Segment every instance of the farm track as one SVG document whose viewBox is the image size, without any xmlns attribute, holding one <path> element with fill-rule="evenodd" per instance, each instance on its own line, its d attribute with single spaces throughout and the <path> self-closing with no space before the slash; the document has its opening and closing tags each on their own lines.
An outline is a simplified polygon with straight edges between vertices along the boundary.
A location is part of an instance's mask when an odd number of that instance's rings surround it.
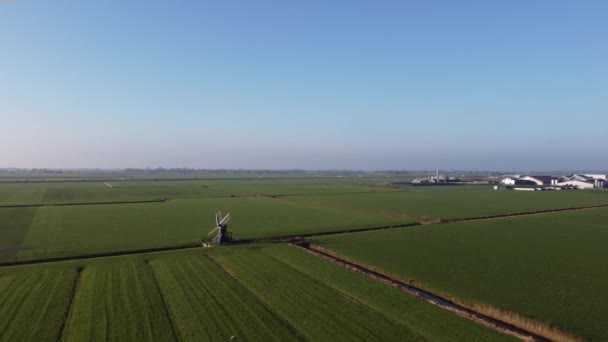
<svg viewBox="0 0 608 342">
<path fill-rule="evenodd" d="M 421 299 L 429 303 L 468 319 L 494 330 L 510 335 L 525 341 L 551 341 L 548 339 L 509 323 L 489 316 L 482 313 L 458 304 L 450 300 L 400 280 L 345 259 L 335 253 L 328 253 L 323 249 L 313 245 L 289 244 L 294 247 L 350 270 L 364 275 L 370 278 L 392 287 L 397 288 L 413 296 Z"/>
</svg>

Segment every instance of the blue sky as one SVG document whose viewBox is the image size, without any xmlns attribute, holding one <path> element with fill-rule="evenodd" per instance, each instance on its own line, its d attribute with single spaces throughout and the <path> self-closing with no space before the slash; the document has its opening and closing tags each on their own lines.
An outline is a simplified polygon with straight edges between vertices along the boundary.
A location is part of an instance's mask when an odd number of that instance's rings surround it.
<svg viewBox="0 0 608 342">
<path fill-rule="evenodd" d="M 0 3 L 0 167 L 155 167 L 357 169 L 608 169 L 605 153 L 608 142 L 608 2 L 604 1 L 205 1 L 70 1 L 14 0 Z"/>
</svg>

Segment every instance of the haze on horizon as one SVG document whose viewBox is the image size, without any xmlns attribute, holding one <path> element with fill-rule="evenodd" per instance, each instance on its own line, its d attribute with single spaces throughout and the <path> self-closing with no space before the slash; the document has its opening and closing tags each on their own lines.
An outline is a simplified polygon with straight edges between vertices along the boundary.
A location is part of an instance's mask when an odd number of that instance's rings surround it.
<svg viewBox="0 0 608 342">
<path fill-rule="evenodd" d="M 607 157 L 608 21 L 608 1 L 422 1 L 308 1 L 295 3 L 280 1 L 62 1 L 19 0 L 0 3 L 0 167 L 98 168 L 163 167 L 283 169 L 466 169 L 511 170 L 608 169 Z"/>
</svg>

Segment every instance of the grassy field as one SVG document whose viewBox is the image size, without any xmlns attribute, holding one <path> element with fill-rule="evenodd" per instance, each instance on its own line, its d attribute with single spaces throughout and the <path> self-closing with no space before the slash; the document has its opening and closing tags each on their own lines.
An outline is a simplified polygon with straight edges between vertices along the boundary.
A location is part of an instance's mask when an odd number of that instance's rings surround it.
<svg viewBox="0 0 608 342">
<path fill-rule="evenodd" d="M 493 340 L 504 337 L 392 289 L 291 248 L 281 246 L 255 245 L 75 261 L 36 266 L 0 267 L 0 315 L 17 318 L 0 324 L 0 340 L 12 340 L 20 333 L 32 340 L 133 339 L 228 340 L 232 335 L 245 340 L 257 333 L 264 340 L 350 340 L 354 339 Z M 517 192 L 491 190 L 490 186 L 391 186 L 392 178 L 355 177 L 219 178 L 113 180 L 104 186 L 103 179 L 22 183 L 0 182 L 0 262 L 19 261 L 192 245 L 201 240 L 214 226 L 213 214 L 217 209 L 233 215 L 228 229 L 240 240 L 343 231 L 530 211 L 608 204 L 608 191 Z M 608 218 L 608 208 L 475 222 L 433 225 L 315 238 L 323 246 L 436 291 L 474 305 L 490 305 L 544 321 L 589 339 L 608 340 L 608 332 L 601 319 L 608 311 L 608 299 L 601 291 L 608 286 L 608 272 L 601 262 L 608 258 L 602 244 L 608 237 L 603 224 Z M 33 317 L 40 322 L 40 329 L 28 329 L 23 317 Z M 146 203 L 111 203 L 163 199 L 167 201 Z M 41 313 L 34 312 L 34 305 L 43 306 Z M 43 293 L 55 293 L 51 301 Z"/>
<path fill-rule="evenodd" d="M 383 316 L 388 320 L 405 328 L 410 336 L 414 336 L 418 339 L 430 341 L 465 340 L 469 341 L 506 340 L 510 339 L 438 308 L 406 294 L 399 290 L 369 279 L 361 274 L 355 273 L 291 247 L 281 246 L 265 246 L 261 248 L 236 249 L 232 254 L 217 253 L 215 258 L 220 260 L 224 258 L 233 259 L 229 261 L 237 264 L 246 263 L 243 259 L 248 260 L 254 256 L 263 260 L 259 265 L 273 265 L 277 263 L 288 266 L 291 272 L 296 272 L 314 281 L 339 292 L 338 297 L 345 297 Z"/>
<path fill-rule="evenodd" d="M 229 193 L 224 192 L 222 188 L 208 186 L 208 182 L 192 181 L 142 181 L 138 182 L 107 182 L 113 187 L 109 187 L 102 182 L 43 183 L 19 184 L 12 183 L 6 184 L 0 184 L 0 206 L 53 204 L 80 203 L 104 203 L 134 201 L 140 201 L 181 198 L 229 197 Z"/>
<path fill-rule="evenodd" d="M 398 191 L 398 189 L 377 185 L 369 180 L 356 182 L 355 181 L 316 179 L 303 179 L 305 180 L 281 179 L 265 180 L 253 179 L 217 180 L 210 179 L 202 180 L 164 180 L 118 181 L 22 183 L 0 183 L 0 206 L 80 203 L 115 202 L 157 200 L 163 198 L 171 199 L 228 197 L 240 196 L 269 195 L 275 196 L 365 193 Z"/>
<path fill-rule="evenodd" d="M 301 339 L 301 335 L 290 326 L 277 314 L 267 309 L 263 303 L 237 281 L 204 255 L 190 253 L 168 258 L 163 258 L 150 262 L 167 304 L 169 315 L 174 323 L 177 334 L 180 340 L 194 340 L 203 339 L 228 341 L 233 336 L 237 336 L 241 339 L 254 336 L 256 340 L 267 341 L 281 341 Z"/>
<path fill-rule="evenodd" d="M 366 277 L 349 271 L 295 249 L 284 246 L 244 246 L 157 253 L 56 263 L 52 264 L 0 268 L 0 313 L 12 320 L 0 322 L 0 341 L 13 341 L 15 336 L 30 336 L 30 340 L 163 340 L 227 341 L 233 336 L 238 340 L 341 340 L 397 341 L 480 340 L 511 340 L 510 338 L 443 311 L 393 288 L 388 288 Z M 41 323 L 31 330 L 33 320 Z"/>
<path fill-rule="evenodd" d="M 202 239 L 214 226 L 213 212 L 219 209 L 233 214 L 230 229 L 236 238 L 243 239 L 290 235 L 401 224 L 415 222 L 406 218 L 385 216 L 361 212 L 357 212 L 261 197 L 229 198 L 177 200 L 160 203 L 45 207 L 35 208 L 35 214 L 28 226 L 30 208 L 0 208 L 0 215 L 8 216 L 15 212 L 16 219 L 4 229 L 12 233 L 0 239 L 0 247 L 15 247 L 32 248 L 21 252 L 0 254 L 0 260 L 33 259 L 75 255 L 193 244 Z"/>
<path fill-rule="evenodd" d="M 89 265 L 82 270 L 66 324 L 62 341 L 103 340 L 166 341 L 174 338 L 170 320 L 165 314 L 163 301 L 151 275 L 151 271 L 143 261 L 135 259 L 127 260 L 121 262 Z"/>
<path fill-rule="evenodd" d="M 60 336 L 62 327 L 67 311 L 70 299 L 70 294 L 76 273 L 75 269 L 67 268 L 49 270 L 45 268 L 38 268 L 33 272 L 8 272 L 11 274 L 5 274 L 4 270 L 0 270 L 0 322 L 0 341 L 57 341 Z"/>
<path fill-rule="evenodd" d="M 36 212 L 36 208 L 0 208 L 0 251 L 3 249 L 11 249 L 20 247 L 22 243 L 27 236 L 34 216 Z"/>
<path fill-rule="evenodd" d="M 604 265 L 608 257 L 608 250 L 605 245 L 608 240 L 608 209 L 593 209 L 584 211 L 472 222 L 422 226 L 375 232 L 317 238 L 319 245 L 374 267 L 402 277 L 431 290 L 475 304 L 486 303 L 498 308 L 517 312 L 526 316 L 544 321 L 588 339 L 599 340 L 608 340 L 608 328 L 602 318 L 608 311 L 608 268 Z"/>
<path fill-rule="evenodd" d="M 438 188 L 432 189 L 425 187 L 423 189 L 392 193 L 380 193 L 292 197 L 296 200 L 307 201 L 324 205 L 345 207 L 362 210 L 372 210 L 407 215 L 417 220 L 440 218 L 460 218 L 496 215 L 530 211 L 608 204 L 608 191 L 546 191 L 541 192 L 495 191 L 488 186 L 479 186 L 474 188 L 469 187 L 461 190 L 456 187 L 450 187 L 443 190 Z"/>
</svg>

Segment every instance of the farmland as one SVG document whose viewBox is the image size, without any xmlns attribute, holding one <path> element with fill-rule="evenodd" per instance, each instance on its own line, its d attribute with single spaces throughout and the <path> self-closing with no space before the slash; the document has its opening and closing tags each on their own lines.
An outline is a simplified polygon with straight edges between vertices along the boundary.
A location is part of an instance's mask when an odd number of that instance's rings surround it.
<svg viewBox="0 0 608 342">
<path fill-rule="evenodd" d="M 605 290 L 608 286 L 608 270 L 604 264 L 608 257 L 608 251 L 605 247 L 608 235 L 605 223 L 608 219 L 608 209 L 591 209 L 583 211 L 473 222 L 414 227 L 380 232 L 339 235 L 318 239 L 319 245 L 437 292 L 475 304 L 487 303 L 497 308 L 509 310 L 556 325 L 577 335 L 596 340 L 605 340 L 608 336 L 607 326 L 601 321 L 594 318 L 603 316 L 608 310 Z"/>
<path fill-rule="evenodd" d="M 0 322 L 0 339 L 4 341 L 12 341 L 23 340 L 34 341 L 57 340 L 60 336 L 64 318 L 67 313 L 70 297 L 70 293 L 76 274 L 75 269 L 66 268 L 59 270 L 55 269 L 51 270 L 40 268 L 33 272 L 18 272 L 7 275 L 4 271 L 0 271 L 0 317 L 4 317 Z"/>
<path fill-rule="evenodd" d="M 4 242 L 5 246 L 31 248 L 17 253 L 0 255 L 0 258 L 36 259 L 74 255 L 192 244 L 201 239 L 213 226 L 213 211 L 220 209 L 226 212 L 238 212 L 233 219 L 233 234 L 240 239 L 302 234 L 338 230 L 402 224 L 416 222 L 407 218 L 391 217 L 368 213 L 354 213 L 344 210 L 260 197 L 241 198 L 195 199 L 176 200 L 160 203 L 71 206 L 49 206 L 37 208 L 28 226 L 29 215 L 33 212 L 20 213 L 26 218 L 20 219 L 21 224 L 11 225 L 11 241 Z M 21 210 L 25 211 L 32 208 L 0 208 L 0 212 Z M 22 244 L 14 244 L 17 239 L 23 240 Z"/>
<path fill-rule="evenodd" d="M 337 194 L 366 193 L 380 191 L 396 191 L 396 189 L 375 187 L 371 184 L 365 183 L 354 184 L 316 180 L 258 180 L 254 179 L 242 180 L 184 180 L 180 181 L 164 180 L 155 180 L 93 182 L 89 181 L 75 182 L 40 182 L 0 183 L 0 206 L 59 204 L 106 203 L 136 201 L 151 201 L 165 199 L 206 198 L 250 196 L 259 194 L 277 196 L 315 194 Z"/>
<path fill-rule="evenodd" d="M 11 319 L 0 323 L 0 340 L 228 340 L 233 337 L 243 340 L 502 340 L 511 338 L 409 295 L 400 290 L 284 244 L 267 244 L 285 237 L 303 236 L 324 248 L 476 309 L 497 308 L 552 325 L 578 336 L 598 340 L 606 339 L 608 333 L 600 319 L 608 310 L 602 291 L 608 278 L 601 261 L 608 257 L 602 247 L 607 237 L 602 225 L 608 218 L 608 209 L 602 208 L 475 221 L 444 223 L 451 220 L 608 204 L 608 191 L 517 192 L 494 191 L 488 186 L 426 186 L 390 185 L 403 180 L 368 177 L 326 177 L 159 179 L 111 180 L 104 184 L 103 177 L 95 181 L 82 178 L 0 182 L 0 264 L 0 314 Z M 196 248 L 214 225 L 213 213 L 218 210 L 232 213 L 229 230 L 240 244 L 216 248 Z M 153 252 L 149 250 L 184 248 L 188 250 Z M 37 265 L 6 266 L 15 261 Z M 30 329 L 31 320 L 36 320 L 36 329 Z"/>
<path fill-rule="evenodd" d="M 0 300 L 11 303 L 2 306 L 3 313 L 15 318 L 2 324 L 12 327 L 0 336 L 3 341 L 26 331 L 35 340 L 72 340 L 95 339 L 148 341 L 157 340 L 225 340 L 234 336 L 241 340 L 386 340 L 413 341 L 461 338 L 468 340 L 510 340 L 510 338 L 443 311 L 393 288 L 387 288 L 359 274 L 355 274 L 288 246 L 261 246 L 146 254 L 82 261 L 69 261 L 46 266 L 20 266 L 0 269 Z M 28 330 L 33 318 L 41 316 L 54 318 L 44 321 L 42 336 Z M 49 285 L 55 292 L 36 291 Z M 39 306 L 50 301 L 45 307 L 50 311 L 39 311 Z M 16 281 L 28 280 L 25 286 L 17 286 Z M 18 302 L 24 297 L 29 299 L 24 302 Z"/>
<path fill-rule="evenodd" d="M 293 199 L 330 206 L 336 206 L 361 210 L 373 210 L 381 212 L 402 214 L 417 220 L 432 219 L 445 219 L 477 217 L 562 208 L 572 208 L 596 205 L 608 205 L 608 191 L 556 191 L 526 193 L 517 191 L 494 191 L 487 187 L 479 187 L 460 190 L 456 186 L 446 190 L 425 188 L 392 193 L 383 193 L 313 196 L 299 196 Z"/>
</svg>

